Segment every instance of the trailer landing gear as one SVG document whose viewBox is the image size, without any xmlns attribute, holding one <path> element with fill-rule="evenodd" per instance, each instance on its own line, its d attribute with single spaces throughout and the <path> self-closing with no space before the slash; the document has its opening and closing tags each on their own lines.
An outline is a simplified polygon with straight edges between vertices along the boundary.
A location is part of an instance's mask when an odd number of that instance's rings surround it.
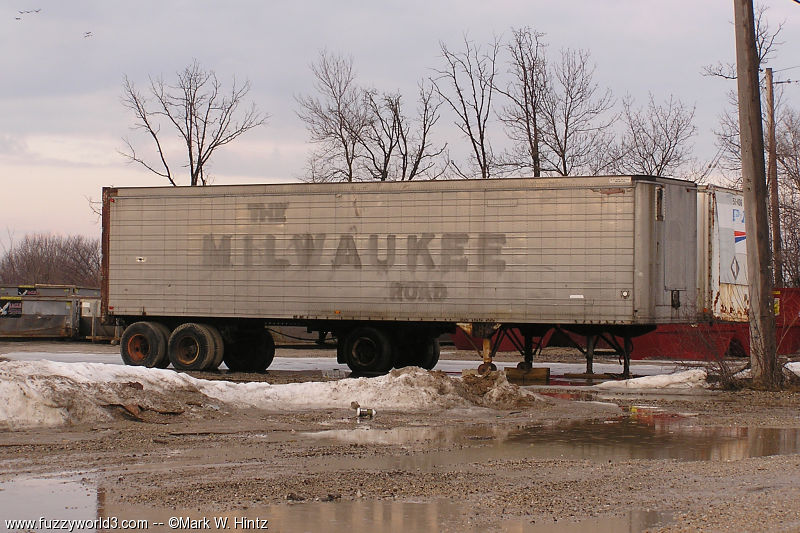
<svg viewBox="0 0 800 533">
<path fill-rule="evenodd" d="M 479 375 L 485 375 L 492 371 L 496 371 L 497 369 L 496 365 L 492 362 L 493 358 L 496 353 L 496 345 L 494 350 L 492 347 L 490 338 L 482 338 L 482 355 L 483 363 L 479 365 L 477 370 Z"/>
<path fill-rule="evenodd" d="M 586 373 L 580 376 L 576 375 L 571 377 L 585 377 L 590 378 L 598 375 L 594 373 L 593 363 L 598 341 L 602 340 L 613 349 L 623 367 L 623 372 L 612 376 L 627 379 L 631 377 L 630 366 L 631 356 L 633 349 L 633 343 L 632 338 L 653 331 L 656 326 L 647 325 L 643 326 L 607 326 L 603 327 L 593 326 L 566 326 L 557 328 L 567 330 L 577 335 L 585 336 L 585 346 L 582 346 L 566 333 L 564 337 L 568 339 L 572 346 L 578 349 L 586 357 Z"/>
<path fill-rule="evenodd" d="M 483 362 L 479 366 L 477 372 L 482 375 L 498 369 L 493 361 L 502 342 L 508 338 L 525 360 L 517 365 L 517 369 L 524 371 L 530 371 L 532 367 L 534 356 L 540 354 L 542 349 L 547 343 L 552 334 L 553 326 L 545 325 L 524 326 L 483 324 L 468 324 L 466 328 L 460 325 L 468 335 L 482 336 L 482 347 L 480 351 Z M 493 343 L 492 337 L 497 332 Z"/>
</svg>

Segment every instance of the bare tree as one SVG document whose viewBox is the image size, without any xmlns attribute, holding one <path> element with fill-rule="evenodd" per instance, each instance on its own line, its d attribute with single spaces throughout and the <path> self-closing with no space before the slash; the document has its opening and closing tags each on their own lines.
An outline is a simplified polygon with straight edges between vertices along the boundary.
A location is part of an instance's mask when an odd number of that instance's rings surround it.
<svg viewBox="0 0 800 533">
<path fill-rule="evenodd" d="M 297 114 L 306 124 L 312 141 L 318 145 L 308 161 L 308 178 L 312 181 L 400 181 L 423 177 L 434 179 L 443 171 L 436 169 L 436 163 L 446 147 L 434 147 L 431 138 L 431 130 L 438 121 L 441 102 L 434 101 L 432 88 L 421 84 L 419 90 L 419 101 L 416 118 L 412 120 L 405 115 L 403 96 L 398 92 L 380 92 L 376 89 L 364 89 L 357 83 L 352 60 L 322 51 L 317 62 L 311 65 L 316 81 L 315 87 L 317 95 L 307 95 L 296 97 L 301 109 Z"/>
<path fill-rule="evenodd" d="M 367 171 L 373 180 L 386 181 L 391 179 L 392 164 L 399 150 L 401 122 L 402 118 L 401 109 L 401 95 L 397 93 L 379 95 L 375 89 L 363 92 L 369 118 L 361 136 L 359 140 L 364 149 L 366 162 L 365 166 Z"/>
<path fill-rule="evenodd" d="M 610 90 L 601 90 L 593 80 L 595 66 L 590 63 L 589 51 L 566 49 L 561 52 L 560 61 L 553 65 L 549 76 L 550 80 L 541 98 L 542 142 L 547 149 L 541 153 L 543 163 L 547 164 L 547 170 L 565 176 L 577 171 L 595 173 L 605 164 L 597 158 L 610 142 L 607 131 L 615 117 L 604 117 L 613 106 L 613 99 Z"/>
<path fill-rule="evenodd" d="M 540 177 L 542 171 L 540 149 L 541 142 L 540 107 L 543 94 L 547 87 L 547 63 L 545 53 L 546 44 L 542 42 L 543 34 L 526 27 L 512 30 L 512 41 L 506 46 L 511 58 L 509 64 L 509 73 L 512 80 L 503 88 L 498 86 L 497 91 L 506 96 L 510 103 L 503 107 L 499 117 L 505 126 L 508 137 L 515 143 L 512 150 L 502 156 L 500 165 L 510 171 L 531 170 L 534 177 Z"/>
<path fill-rule="evenodd" d="M 466 178 L 472 177 L 476 174 L 485 179 L 491 177 L 494 161 L 490 142 L 487 136 L 487 124 L 492 111 L 492 99 L 495 88 L 496 62 L 500 44 L 496 38 L 485 51 L 464 35 L 464 51 L 453 52 L 442 42 L 440 46 L 445 63 L 445 67 L 436 71 L 437 75 L 432 81 L 438 94 L 456 114 L 455 124 L 471 144 L 471 161 L 477 172 L 466 171 L 452 161 L 453 168 L 460 176 Z"/>
<path fill-rule="evenodd" d="M 729 104 L 719 116 L 719 122 L 717 127 L 712 131 L 716 139 L 715 142 L 720 153 L 719 164 L 720 168 L 725 171 L 734 172 L 736 176 L 736 180 L 740 180 L 739 171 L 741 168 L 741 147 L 739 139 L 738 108 L 737 95 L 733 92 L 728 92 L 728 98 Z"/>
<path fill-rule="evenodd" d="M 800 150 L 800 113 L 793 109 L 786 109 L 778 126 L 777 141 L 776 146 L 780 180 L 780 222 L 782 234 L 783 248 L 782 253 L 783 257 L 784 285 L 789 286 L 800 286 L 800 207 Z"/>
<path fill-rule="evenodd" d="M 442 101 L 434 99 L 434 87 L 421 82 L 419 85 L 417 114 L 416 121 L 401 120 L 399 129 L 400 137 L 398 147 L 400 156 L 399 161 L 398 175 L 400 180 L 410 181 L 416 177 L 423 177 L 427 179 L 436 179 L 444 173 L 447 167 L 447 163 L 437 169 L 437 162 L 447 149 L 447 143 L 440 146 L 434 145 L 431 139 L 431 132 L 439 119 L 439 111 Z M 415 123 L 416 129 L 411 128 Z"/>
<path fill-rule="evenodd" d="M 726 171 L 733 172 L 735 176 L 732 181 L 737 184 L 740 179 L 738 172 L 741 167 L 740 153 L 738 111 L 738 98 L 736 92 L 732 90 L 728 93 L 728 106 L 719 117 L 719 125 L 713 132 L 716 138 L 716 143 L 720 153 L 719 162 L 720 168 Z M 760 67 L 765 65 L 774 58 L 783 42 L 778 39 L 784 24 L 780 22 L 775 28 L 771 25 L 767 17 L 768 7 L 764 4 L 758 4 L 755 9 L 755 28 L 757 52 Z M 703 70 L 704 75 L 730 80 L 736 80 L 736 65 L 732 62 L 719 62 L 713 65 L 706 65 Z"/>
<path fill-rule="evenodd" d="M 693 123 L 695 109 L 688 107 L 672 96 L 662 104 L 657 104 L 650 93 L 647 108 L 635 108 L 633 99 L 629 96 L 624 99 L 622 116 L 625 130 L 617 147 L 611 167 L 614 172 L 624 174 L 639 174 L 659 176 L 673 175 L 691 159 L 691 147 L 688 141 L 696 134 L 696 128 Z"/>
<path fill-rule="evenodd" d="M 437 161 L 444 152 L 447 146 L 434 146 L 431 140 L 431 131 L 439 118 L 438 110 L 442 102 L 433 99 L 434 88 L 420 83 L 417 115 L 413 122 L 404 114 L 401 95 L 397 93 L 379 95 L 375 90 L 365 92 L 369 117 L 368 125 L 365 129 L 361 141 L 365 155 L 367 171 L 374 180 L 408 181 L 421 177 L 436 180 L 445 170 L 436 166 Z"/>
<path fill-rule="evenodd" d="M 760 3 L 755 6 L 755 29 L 757 53 L 759 60 L 759 64 L 763 65 L 773 58 L 778 48 L 784 43 L 777 39 L 784 25 L 784 22 L 779 23 L 774 30 L 770 25 L 766 15 L 769 8 L 766 4 Z M 718 61 L 716 64 L 704 66 L 702 73 L 706 76 L 712 76 L 732 80 L 737 79 L 735 63 Z"/>
<path fill-rule="evenodd" d="M 249 80 L 240 85 L 234 79 L 229 91 L 225 92 L 214 71 L 206 71 L 196 60 L 179 73 L 175 85 L 169 85 L 161 78 L 151 78 L 147 95 L 137 90 L 133 82 L 125 76 L 123 84 L 123 105 L 132 111 L 137 119 L 132 129 L 144 131 L 151 139 L 155 148 L 157 162 L 140 154 L 129 139 L 125 137 L 126 150 L 120 152 L 129 160 L 140 164 L 152 172 L 167 179 L 173 185 L 178 185 L 178 179 L 170 167 L 166 146 L 170 143 L 162 137 L 162 128 L 175 129 L 186 151 L 185 167 L 189 170 L 190 186 L 205 185 L 210 181 L 207 169 L 211 156 L 221 147 L 230 143 L 244 133 L 265 123 L 268 116 L 258 111 L 254 103 L 243 109 L 244 100 L 250 89 Z"/>
<path fill-rule="evenodd" d="M 786 182 L 794 188 L 800 191 L 800 113 L 793 109 L 786 109 L 782 115 L 779 125 L 776 144 L 777 150 L 777 160 L 781 169 L 782 173 L 786 178 Z"/>
<path fill-rule="evenodd" d="M 800 287 L 800 210 L 798 206 L 800 202 L 800 191 L 796 189 L 786 189 L 781 192 L 781 204 L 780 213 L 782 232 L 782 238 L 784 262 L 783 266 L 784 282 L 783 286 L 790 287 Z"/>
<path fill-rule="evenodd" d="M 91 239 L 81 236 L 71 236 L 65 237 L 47 234 L 27 235 L 18 243 L 11 242 L 0 260 L 0 284 L 63 284 L 87 287 L 100 287 L 100 239 Z"/>
<path fill-rule="evenodd" d="M 309 160 L 308 171 L 311 181 L 346 181 L 351 182 L 357 179 L 357 162 L 361 145 L 360 141 L 369 122 L 363 90 L 356 84 L 352 58 L 331 54 L 324 50 L 319 53 L 318 61 L 310 65 L 315 78 L 314 86 L 319 96 L 302 95 L 295 98 L 302 108 L 297 113 L 300 119 L 306 123 L 311 139 L 318 147 Z"/>
</svg>

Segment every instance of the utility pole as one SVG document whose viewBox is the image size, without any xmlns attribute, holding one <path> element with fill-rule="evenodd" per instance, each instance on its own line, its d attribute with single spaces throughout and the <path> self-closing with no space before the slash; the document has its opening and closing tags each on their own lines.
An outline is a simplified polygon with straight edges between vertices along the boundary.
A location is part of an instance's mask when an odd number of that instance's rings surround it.
<svg viewBox="0 0 800 533">
<path fill-rule="evenodd" d="M 765 99 L 767 108 L 766 112 L 767 142 L 767 175 L 769 194 L 770 209 L 769 209 L 772 240 L 773 266 L 773 283 L 777 286 L 781 286 L 783 282 L 783 260 L 778 191 L 776 141 L 775 107 L 773 85 L 773 73 L 772 68 L 766 68 L 765 83 L 766 92 Z"/>
<path fill-rule="evenodd" d="M 759 86 L 759 63 L 756 49 L 754 16 L 752 0 L 734 0 L 734 13 L 736 45 L 739 116 L 744 205 L 746 221 L 747 264 L 750 302 L 751 368 L 755 384 L 773 389 L 779 385 L 781 375 L 777 364 L 776 337 L 770 264 L 769 228 L 767 220 L 767 201 L 762 121 Z"/>
</svg>

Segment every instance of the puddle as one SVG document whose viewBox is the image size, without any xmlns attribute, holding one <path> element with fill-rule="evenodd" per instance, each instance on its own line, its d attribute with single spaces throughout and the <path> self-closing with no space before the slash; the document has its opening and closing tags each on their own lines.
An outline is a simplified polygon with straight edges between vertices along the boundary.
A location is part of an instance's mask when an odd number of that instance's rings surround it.
<svg viewBox="0 0 800 533">
<path fill-rule="evenodd" d="M 19 478 L 9 482 L 0 483 L 0 516 L 4 519 L 0 524 L 0 531 L 9 531 L 4 520 L 32 520 L 37 521 L 41 518 L 65 520 L 77 520 L 90 519 L 97 516 L 97 491 L 92 487 L 78 481 L 61 478 Z M 33 527 L 19 528 L 24 529 L 42 530 L 55 529 L 47 524 L 37 522 Z"/>
<path fill-rule="evenodd" d="M 558 391 L 536 390 L 536 393 L 543 396 L 559 399 L 573 401 L 595 401 L 599 396 L 597 392 L 589 391 Z"/>
<path fill-rule="evenodd" d="M 415 443 L 431 442 L 439 446 L 454 444 L 459 444 L 471 441 L 490 441 L 506 439 L 510 431 L 488 427 L 483 427 L 467 431 L 462 428 L 452 427 L 432 427 L 428 426 L 404 427 L 385 429 L 373 429 L 368 426 L 363 426 L 352 430 L 327 430 L 303 434 L 315 438 L 327 440 L 331 439 L 348 444 L 373 445 L 407 445 Z"/>
<path fill-rule="evenodd" d="M 106 502 L 105 493 L 80 482 L 62 479 L 19 479 L 0 484 L 0 512 L 4 519 L 0 526 L 0 531 L 9 531 L 7 520 L 32 520 L 29 524 L 15 527 L 14 531 L 24 530 L 41 531 L 72 527 L 76 531 L 104 531 L 118 529 L 132 529 L 160 531 L 204 529 L 215 531 L 236 529 L 267 530 L 286 532 L 326 531 L 332 533 L 351 533 L 355 531 L 370 531 L 390 533 L 405 533 L 409 531 L 434 531 L 458 533 L 485 531 L 487 526 L 481 511 L 468 506 L 443 500 L 422 502 L 355 500 L 268 505 L 228 512 L 208 513 L 198 510 L 159 510 L 128 504 Z M 617 516 L 588 518 L 576 520 L 533 522 L 528 517 L 500 518 L 491 521 L 490 529 L 536 533 L 570 533 L 583 531 L 640 533 L 646 529 L 671 522 L 671 514 L 652 511 L 633 511 Z"/>
<path fill-rule="evenodd" d="M 305 434 L 311 437 L 338 443 L 407 445 L 428 441 L 432 447 L 451 447 L 446 450 L 434 450 L 423 453 L 360 458 L 340 457 L 321 460 L 326 466 L 340 468 L 387 468 L 432 470 L 440 467 L 503 459 L 557 459 L 611 461 L 634 459 L 670 459 L 688 461 L 729 461 L 754 457 L 800 453 L 800 428 L 714 427 L 702 427 L 695 424 L 692 414 L 679 415 L 646 406 L 635 406 L 628 415 L 611 420 L 586 422 L 571 425 L 535 426 L 519 429 L 438 427 L 409 427 L 384 430 L 365 427 L 352 430 L 334 430 Z"/>
<path fill-rule="evenodd" d="M 632 511 L 619 516 L 586 518 L 578 521 L 567 520 L 542 523 L 527 524 L 520 530 L 527 533 L 581 533 L 590 531 L 594 533 L 638 533 L 655 527 L 667 525 L 673 522 L 672 514 L 655 511 Z"/>
<path fill-rule="evenodd" d="M 517 452 L 516 448 L 526 448 L 530 457 L 545 458 L 589 459 L 601 461 L 635 459 L 672 459 L 688 461 L 729 461 L 754 457 L 800 453 L 800 428 L 786 429 L 742 427 L 701 427 L 693 424 L 691 418 L 654 411 L 645 411 L 643 415 L 610 421 L 585 423 L 569 427 L 539 428 L 528 428 L 511 435 L 503 442 L 497 443 L 498 453 L 505 453 L 504 449 Z"/>
</svg>

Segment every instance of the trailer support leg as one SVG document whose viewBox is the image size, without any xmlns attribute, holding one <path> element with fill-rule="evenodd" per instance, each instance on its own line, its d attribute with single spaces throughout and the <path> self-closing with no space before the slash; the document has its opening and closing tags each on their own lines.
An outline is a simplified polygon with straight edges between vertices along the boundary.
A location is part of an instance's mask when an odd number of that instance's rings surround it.
<svg viewBox="0 0 800 533">
<path fill-rule="evenodd" d="M 523 357 L 523 362 L 518 363 L 517 367 L 518 369 L 527 371 L 532 369 L 532 365 L 534 356 L 533 337 L 532 333 L 528 330 L 522 331 L 523 339 L 522 347 L 519 345 L 518 340 L 514 344 L 521 353 Z M 541 342 L 540 340 L 539 346 L 541 346 Z"/>
<path fill-rule="evenodd" d="M 498 369 L 493 362 L 493 356 L 496 350 L 496 345 L 494 351 L 492 348 L 491 338 L 483 337 L 482 353 L 483 363 L 478 368 L 478 373 L 482 375 Z"/>
<path fill-rule="evenodd" d="M 597 335 L 586 335 L 586 348 L 585 352 L 586 364 L 586 374 L 589 375 L 593 374 L 593 360 L 594 352 L 597 340 Z"/>
<path fill-rule="evenodd" d="M 621 342 L 618 341 L 618 337 L 612 334 L 608 335 L 601 334 L 600 337 L 611 346 L 615 349 L 620 359 L 620 362 L 623 366 L 622 378 L 626 379 L 630 378 L 630 366 L 631 354 L 633 350 L 633 344 L 631 336 L 621 336 Z"/>
<path fill-rule="evenodd" d="M 627 380 L 630 376 L 630 365 L 631 355 L 633 348 L 633 344 L 631 338 L 626 336 L 623 341 L 623 377 Z"/>
<path fill-rule="evenodd" d="M 524 334 L 524 340 L 523 357 L 525 363 L 532 366 L 533 358 L 533 337 L 531 333 L 526 331 Z"/>
</svg>

